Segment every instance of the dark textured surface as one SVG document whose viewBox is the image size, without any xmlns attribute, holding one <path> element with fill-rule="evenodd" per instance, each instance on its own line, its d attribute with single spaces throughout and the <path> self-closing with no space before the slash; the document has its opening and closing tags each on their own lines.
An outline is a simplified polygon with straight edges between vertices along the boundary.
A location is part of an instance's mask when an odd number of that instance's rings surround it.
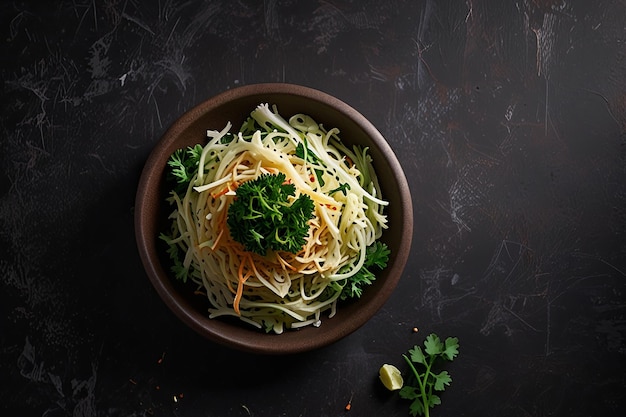
<svg viewBox="0 0 626 417">
<path fill-rule="evenodd" d="M 406 416 L 409 404 L 384 390 L 377 381 L 377 369 L 385 362 L 404 367 L 400 355 L 431 332 L 460 338 L 461 354 L 448 369 L 454 378 L 434 416 L 623 416 L 626 412 L 626 85 L 626 5 L 623 0 L 415 1 L 163 1 L 110 1 L 4 2 L 0 6 L 0 71 L 2 93 L 0 127 L 0 407 L 17 416 Z M 287 82 L 312 86 L 339 97 L 369 118 L 388 139 L 406 171 L 414 197 L 415 229 L 411 260 L 396 292 L 371 322 L 342 341 L 313 353 L 284 357 L 257 357 L 221 348 L 202 339 L 179 322 L 158 298 L 141 268 L 133 233 L 133 203 L 140 170 L 154 143 L 180 114 L 212 95 L 231 87 L 258 82 Z"/>
</svg>

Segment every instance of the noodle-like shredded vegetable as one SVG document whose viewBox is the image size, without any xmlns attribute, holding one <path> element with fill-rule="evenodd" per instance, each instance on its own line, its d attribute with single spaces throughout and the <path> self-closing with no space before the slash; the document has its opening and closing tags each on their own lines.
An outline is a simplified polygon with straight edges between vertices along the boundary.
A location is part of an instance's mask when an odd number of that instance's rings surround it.
<svg viewBox="0 0 626 417">
<path fill-rule="evenodd" d="M 182 252 L 182 265 L 189 277 L 210 302 L 210 317 L 235 316 L 254 326 L 279 333 L 286 329 L 320 324 L 322 312 L 334 315 L 344 284 L 365 264 L 366 248 L 379 239 L 388 222 L 382 208 L 388 204 L 383 198 L 366 148 L 355 147 L 349 150 L 340 140 L 338 129 L 327 130 L 307 115 L 297 114 L 287 121 L 265 103 L 255 109 L 239 133 L 230 134 L 230 123 L 221 131 L 207 131 L 208 141 L 202 150 L 197 171 L 183 195 L 172 192 L 169 202 L 175 207 L 171 215 L 172 229 L 167 242 Z M 295 185 L 295 197 L 306 194 L 315 204 L 304 246 L 297 253 L 270 251 L 265 256 L 245 250 L 242 244 L 232 238 L 227 226 L 228 208 L 237 197 L 238 186 L 261 175 L 283 173 L 288 183 Z"/>
</svg>

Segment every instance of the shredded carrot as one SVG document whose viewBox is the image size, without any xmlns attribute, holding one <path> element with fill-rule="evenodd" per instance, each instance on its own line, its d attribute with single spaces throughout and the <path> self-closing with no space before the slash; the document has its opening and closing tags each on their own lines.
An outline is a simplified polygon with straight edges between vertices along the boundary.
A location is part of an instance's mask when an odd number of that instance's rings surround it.
<svg viewBox="0 0 626 417">
<path fill-rule="evenodd" d="M 289 269 L 292 271 L 296 271 L 297 269 L 287 261 L 285 260 L 277 253 L 276 256 L 278 260 L 281 265 L 283 270 L 288 269 Z"/>
<path fill-rule="evenodd" d="M 248 271 L 244 276 L 244 268 L 247 260 L 253 266 L 253 262 L 249 254 L 250 253 L 245 253 L 241 260 L 238 270 L 238 280 L 239 280 L 235 296 L 233 303 L 233 308 L 237 315 L 241 315 L 239 306 L 243 293 L 243 289 L 244 285 L 248 278 L 252 275 L 252 271 Z"/>
<path fill-rule="evenodd" d="M 219 233 L 212 245 L 210 247 L 211 250 L 214 251 L 220 246 L 224 232 L 227 228 L 227 213 L 228 212 L 224 211 L 220 213 L 220 216 L 216 223 L 216 229 L 219 229 Z"/>
<path fill-rule="evenodd" d="M 214 242 L 210 247 L 212 251 L 215 251 L 218 246 L 218 245 L 220 242 L 224 232 L 224 228 L 222 227 L 217 237 Z"/>
<path fill-rule="evenodd" d="M 237 315 L 241 315 L 239 304 L 241 300 L 243 294 L 243 290 L 244 278 L 243 271 L 245 262 L 245 258 L 242 259 L 238 269 L 238 277 L 239 281 L 236 292 L 235 298 L 233 302 L 233 308 Z"/>
<path fill-rule="evenodd" d="M 220 191 L 221 192 L 215 193 L 211 193 L 212 198 L 216 199 L 226 194 L 231 191 L 230 184 Z"/>
<path fill-rule="evenodd" d="M 260 275 L 255 263 L 251 255 L 249 257 L 250 261 L 250 265 L 255 276 L 256 275 Z"/>
</svg>

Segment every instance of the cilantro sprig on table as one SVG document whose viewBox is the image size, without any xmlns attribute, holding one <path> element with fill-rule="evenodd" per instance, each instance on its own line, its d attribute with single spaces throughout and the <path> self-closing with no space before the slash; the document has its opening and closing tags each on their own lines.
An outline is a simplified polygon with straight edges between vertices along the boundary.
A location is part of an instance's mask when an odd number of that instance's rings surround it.
<svg viewBox="0 0 626 417">
<path fill-rule="evenodd" d="M 448 337 L 443 341 L 435 334 L 430 334 L 424 342 L 424 349 L 417 345 L 408 351 L 408 355 L 402 354 L 409 367 L 418 386 L 404 385 L 399 392 L 401 398 L 412 400 L 410 407 L 410 414 L 415 417 L 419 415 L 429 417 L 431 408 L 441 403 L 441 398 L 435 393 L 443 391 L 453 380 L 446 370 L 435 371 L 435 367 L 446 361 L 451 361 L 459 354 L 459 347 L 458 338 Z"/>
<path fill-rule="evenodd" d="M 264 255 L 270 250 L 278 250 L 296 253 L 302 249 L 309 230 L 308 221 L 313 217 L 314 203 L 308 195 L 303 194 L 289 202 L 289 196 L 295 196 L 295 185 L 285 182 L 286 178 L 285 173 L 273 174 L 264 174 L 253 180 L 245 182 L 237 188 L 236 197 L 229 207 L 227 222 L 232 238 L 244 246 L 245 250 Z"/>
</svg>

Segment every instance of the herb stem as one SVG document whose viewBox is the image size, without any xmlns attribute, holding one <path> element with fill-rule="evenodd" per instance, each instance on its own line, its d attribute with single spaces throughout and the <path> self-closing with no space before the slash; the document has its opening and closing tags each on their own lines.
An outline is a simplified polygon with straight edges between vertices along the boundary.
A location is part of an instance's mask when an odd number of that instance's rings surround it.
<svg viewBox="0 0 626 417">
<path fill-rule="evenodd" d="M 403 354 L 403 356 L 416 378 L 418 383 L 423 405 L 424 405 L 424 416 L 429 417 L 429 409 L 428 398 L 426 392 L 425 385 L 425 381 L 422 381 L 421 377 L 412 362 L 407 356 Z M 424 374 L 426 380 L 431 368 L 432 362 L 430 360 L 426 370 Z"/>
<path fill-rule="evenodd" d="M 430 403 L 428 399 L 431 398 L 432 392 L 432 383 L 428 388 L 428 393 L 425 392 L 426 381 L 428 377 L 431 373 L 431 368 L 434 362 L 435 357 L 431 355 L 426 368 L 424 385 L 423 383 L 422 388 L 422 395 L 424 403 L 424 416 L 429 417 Z"/>
</svg>

